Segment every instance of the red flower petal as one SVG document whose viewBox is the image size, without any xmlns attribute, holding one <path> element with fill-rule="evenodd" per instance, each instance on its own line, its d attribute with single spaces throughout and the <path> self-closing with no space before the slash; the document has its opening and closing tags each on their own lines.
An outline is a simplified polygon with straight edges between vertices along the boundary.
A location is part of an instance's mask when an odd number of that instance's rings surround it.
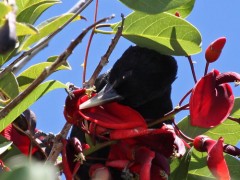
<svg viewBox="0 0 240 180">
<path fill-rule="evenodd" d="M 10 141 L 13 141 L 13 143 L 23 154 L 28 155 L 29 155 L 29 148 L 31 144 L 29 137 L 15 129 L 11 123 L 10 125 L 5 128 L 1 133 L 4 137 Z M 32 154 L 34 154 L 37 150 L 38 152 L 38 147 L 34 146 L 33 147 L 31 153 Z"/>
<path fill-rule="evenodd" d="M 113 129 L 128 129 L 132 128 L 139 127 L 147 128 L 146 122 L 143 118 L 138 112 L 127 106 L 121 105 L 115 102 L 111 103 L 108 103 L 101 106 L 98 106 L 81 110 L 79 110 L 79 114 L 85 119 L 97 124 L 98 125 L 106 128 Z"/>
<path fill-rule="evenodd" d="M 205 55 L 205 59 L 208 60 L 206 61 L 210 63 L 216 61 L 219 57 L 224 46 L 226 42 L 226 38 L 224 37 L 220 37 L 222 38 L 219 38 L 210 44 L 206 50 Z"/>
<path fill-rule="evenodd" d="M 78 110 L 79 112 L 79 105 L 87 100 L 88 98 L 85 94 L 85 89 L 78 89 L 74 91 L 73 92 L 73 96 L 69 96 L 66 98 L 64 110 L 64 115 L 67 122 L 71 124 L 75 124 L 75 125 L 79 123 L 80 120 L 81 122 L 83 118 L 79 115 Z"/>
<path fill-rule="evenodd" d="M 64 114 L 65 117 L 68 122 L 72 124 L 79 124 L 83 119 L 83 118 L 92 122 L 104 128 L 113 129 L 129 129 L 137 127 L 141 127 L 146 129 L 147 127 L 146 123 L 142 116 L 136 111 L 131 108 L 130 107 L 121 105 L 115 102 L 111 103 L 108 103 L 101 106 L 98 106 L 81 110 L 79 109 L 79 105 L 89 99 L 85 93 L 85 89 L 80 89 L 73 91 L 74 97 L 70 97 L 68 96 L 65 103 Z"/>
<path fill-rule="evenodd" d="M 231 179 L 230 177 L 228 168 L 225 160 L 223 154 L 223 138 L 219 138 L 219 139 L 213 147 L 209 150 L 208 154 L 207 163 L 210 170 L 214 176 L 218 178 L 218 180 L 227 180 Z"/>
<path fill-rule="evenodd" d="M 209 73 L 198 81 L 193 90 L 192 93 L 190 100 L 190 111 L 191 123 L 193 126 L 197 126 L 205 128 L 213 127 L 223 122 L 229 115 L 233 107 L 234 103 L 234 97 L 230 85 L 226 84 L 217 85 L 216 82 L 216 78 L 219 74 L 218 70 L 213 70 L 213 71 Z"/>
</svg>

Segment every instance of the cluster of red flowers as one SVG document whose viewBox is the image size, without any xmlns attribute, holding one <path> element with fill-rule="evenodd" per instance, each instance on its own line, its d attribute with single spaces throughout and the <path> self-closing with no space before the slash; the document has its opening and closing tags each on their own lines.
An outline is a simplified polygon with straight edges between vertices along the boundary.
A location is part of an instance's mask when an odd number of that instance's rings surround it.
<svg viewBox="0 0 240 180">
<path fill-rule="evenodd" d="M 143 117 L 136 111 L 127 106 L 121 105 L 115 102 L 82 110 L 79 109 L 79 105 L 88 99 L 84 89 L 80 89 L 73 91 L 73 97 L 67 97 L 64 114 L 67 121 L 84 129 L 83 124 L 84 119 L 90 122 L 89 126 L 88 133 L 102 139 L 111 141 L 117 139 L 116 143 L 112 144 L 110 148 L 110 152 L 107 160 L 105 164 L 106 167 L 113 167 L 117 169 L 124 170 L 128 169 L 132 173 L 138 174 L 141 179 L 166 179 L 170 173 L 170 167 L 167 159 L 171 156 L 181 157 L 185 152 L 185 146 L 183 140 L 177 136 L 172 125 L 164 125 L 160 128 L 156 129 L 149 129 Z"/>
<path fill-rule="evenodd" d="M 89 170 L 89 176 L 92 178 L 97 177 L 101 179 L 110 179 L 111 175 L 110 168 L 114 168 L 126 173 L 124 175 L 131 177 L 133 173 L 138 175 L 140 179 L 147 180 L 166 180 L 170 175 L 170 171 L 169 158 L 181 158 L 190 146 L 184 140 L 180 138 L 181 133 L 176 126 L 163 124 L 157 128 L 149 128 L 144 119 L 138 112 L 127 106 L 120 105 L 116 102 L 108 103 L 103 105 L 80 110 L 78 106 L 89 99 L 85 89 L 76 89 L 66 99 L 64 111 L 64 115 L 68 123 L 78 126 L 86 133 L 91 135 L 95 141 L 100 143 L 113 142 L 108 144 L 110 149 L 108 156 L 104 164 L 97 163 L 92 165 Z M 240 82 L 240 75 L 234 72 L 222 73 L 216 70 L 213 70 L 198 81 L 192 90 L 189 105 L 191 125 L 206 128 L 211 128 L 217 126 L 227 119 L 231 113 L 234 103 L 234 96 L 229 82 Z M 196 150 L 208 153 L 207 160 L 207 164 L 210 170 L 215 177 L 221 180 L 226 180 L 230 179 L 228 167 L 224 158 L 224 152 L 237 157 L 240 155 L 240 149 L 232 145 L 224 144 L 224 140 L 221 136 L 217 141 L 203 135 L 199 135 L 190 141 Z M 92 150 L 93 153 L 95 148 L 81 142 L 75 137 L 70 139 L 62 139 L 63 147 L 62 152 L 63 172 L 68 180 L 72 180 L 79 168 L 85 160 L 84 151 Z M 10 124 L 1 134 L 16 145 L 24 155 L 35 154 L 41 151 L 40 145 L 35 145 L 31 148 L 32 144 L 30 139 L 24 131 L 34 134 L 38 132 L 33 126 L 31 129 L 28 123 L 22 130 L 18 128 L 14 124 Z M 217 60 L 226 41 L 226 38 L 221 38 L 211 44 L 206 51 L 206 57 L 207 63 L 211 63 Z M 9 171 L 9 170 L 0 160 L 0 168 Z"/>
<path fill-rule="evenodd" d="M 64 111 L 65 118 L 70 123 L 78 126 L 94 137 L 101 138 L 106 141 L 118 140 L 110 146 L 110 153 L 104 165 L 96 164 L 91 169 L 90 175 L 96 175 L 96 171 L 100 168 L 105 172 L 105 177 L 110 177 L 108 166 L 139 175 L 140 179 L 166 179 L 170 174 L 170 170 L 168 158 L 173 157 L 182 157 L 185 152 L 185 146 L 190 147 L 178 135 L 178 131 L 174 129 L 174 126 L 162 124 L 161 128 L 149 129 L 143 117 L 137 112 L 129 107 L 121 105 L 115 102 L 82 110 L 79 109 L 79 105 L 89 99 L 85 93 L 85 89 L 78 89 L 73 92 L 73 96 L 66 99 L 66 105 Z M 215 127 L 224 121 L 230 114 L 234 104 L 234 96 L 231 88 L 228 82 L 240 81 L 240 75 L 234 72 L 222 73 L 216 70 L 214 70 L 200 79 L 192 90 L 189 106 L 190 112 L 190 120 L 192 125 L 207 128 Z M 223 143 L 223 138 L 221 137 L 216 141 L 204 136 L 198 136 L 193 140 L 194 147 L 199 151 L 208 153 L 207 165 L 214 176 L 220 179 L 230 179 L 228 168 L 224 159 L 223 152 L 233 155 L 239 155 L 239 149 L 230 145 L 234 150 L 229 151 Z M 221 38 L 212 43 L 206 51 L 206 57 L 207 63 L 211 63 L 217 60 L 226 41 L 226 38 Z M 86 119 L 89 125 L 88 130 L 83 124 Z"/>
</svg>

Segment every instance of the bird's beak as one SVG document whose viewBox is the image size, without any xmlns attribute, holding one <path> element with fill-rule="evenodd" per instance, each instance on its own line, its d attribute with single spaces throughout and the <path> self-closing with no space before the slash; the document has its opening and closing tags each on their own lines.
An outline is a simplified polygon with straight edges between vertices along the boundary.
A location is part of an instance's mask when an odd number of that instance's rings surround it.
<svg viewBox="0 0 240 180">
<path fill-rule="evenodd" d="M 124 98 L 116 92 L 111 84 L 106 84 L 103 89 L 99 92 L 95 96 L 81 104 L 79 107 L 79 109 L 84 109 L 96 106 L 99 106 L 106 103 L 114 101 L 118 101 Z"/>
</svg>

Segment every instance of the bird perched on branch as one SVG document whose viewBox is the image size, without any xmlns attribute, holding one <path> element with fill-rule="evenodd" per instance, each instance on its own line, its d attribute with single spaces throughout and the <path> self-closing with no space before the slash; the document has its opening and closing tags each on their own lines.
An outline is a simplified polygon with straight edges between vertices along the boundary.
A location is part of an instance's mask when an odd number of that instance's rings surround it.
<svg viewBox="0 0 240 180">
<path fill-rule="evenodd" d="M 110 71 L 100 76 L 96 81 L 95 85 L 97 89 L 97 95 L 79 106 L 83 109 L 103 104 L 112 101 L 117 101 L 121 104 L 129 106 L 137 111 L 146 119 L 154 119 L 162 117 L 166 113 L 172 110 L 171 91 L 171 85 L 176 78 L 177 70 L 177 64 L 173 56 L 163 55 L 153 50 L 137 46 L 131 46 L 126 50 L 122 56 L 114 65 Z"/>
<path fill-rule="evenodd" d="M 153 50 L 137 46 L 130 46 L 124 53 L 119 60 L 117 60 L 111 70 L 106 73 L 99 76 L 95 83 L 97 95 L 80 105 L 81 109 L 87 108 L 104 104 L 113 101 L 118 101 L 120 104 L 129 106 L 139 112 L 147 121 L 163 117 L 168 112 L 172 110 L 171 91 L 171 86 L 176 78 L 177 70 L 177 64 L 175 60 L 172 56 L 163 55 Z M 88 173 L 90 165 L 96 163 L 95 161 L 91 162 L 89 161 L 81 166 L 77 176 L 83 179 L 89 179 Z M 74 126 L 71 133 L 71 137 L 76 136 L 83 142 L 85 142 L 85 135 L 80 129 Z M 106 159 L 110 148 L 107 147 L 93 154 L 91 156 Z M 111 170 L 112 177 L 119 179 L 121 176 L 121 172 L 115 170 Z"/>
</svg>

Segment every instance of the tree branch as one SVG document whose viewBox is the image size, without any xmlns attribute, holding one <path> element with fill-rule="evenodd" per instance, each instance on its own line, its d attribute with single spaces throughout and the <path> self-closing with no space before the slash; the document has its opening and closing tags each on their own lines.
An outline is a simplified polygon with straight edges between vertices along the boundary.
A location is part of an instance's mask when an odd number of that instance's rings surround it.
<svg viewBox="0 0 240 180">
<path fill-rule="evenodd" d="M 65 27 L 80 13 L 94 0 L 81 0 L 70 9 L 67 13 L 75 13 L 75 15 L 71 18 L 54 32 L 50 35 L 48 37 L 44 38 L 32 48 L 29 50 L 23 53 L 15 60 L 2 71 L 0 73 L 0 78 L 4 76 L 7 73 L 11 71 L 14 71 L 15 73 L 21 69 L 30 59 L 48 45 L 49 41 Z"/>
<path fill-rule="evenodd" d="M 100 61 L 94 72 L 91 77 L 89 81 L 84 84 L 84 87 L 88 88 L 93 86 L 95 82 L 95 81 L 99 74 L 102 70 L 104 66 L 108 63 L 108 60 L 116 45 L 122 34 L 124 22 L 124 17 L 125 16 L 121 15 L 122 19 L 122 22 L 120 27 L 118 27 L 118 29 L 107 50 L 105 54 L 102 56 Z"/>
<path fill-rule="evenodd" d="M 45 68 L 38 78 L 36 78 L 28 88 L 11 101 L 5 108 L 0 111 L 0 119 L 4 118 L 14 107 L 26 97 L 40 84 L 50 75 L 60 66 L 65 63 L 67 58 L 71 55 L 72 52 L 82 40 L 84 38 L 88 31 L 89 31 L 98 24 L 106 21 L 112 18 L 113 17 L 107 17 L 109 18 L 104 18 L 98 21 L 90 26 L 79 35 L 76 39 L 72 41 L 65 51 L 55 60 L 51 66 Z"/>
</svg>

